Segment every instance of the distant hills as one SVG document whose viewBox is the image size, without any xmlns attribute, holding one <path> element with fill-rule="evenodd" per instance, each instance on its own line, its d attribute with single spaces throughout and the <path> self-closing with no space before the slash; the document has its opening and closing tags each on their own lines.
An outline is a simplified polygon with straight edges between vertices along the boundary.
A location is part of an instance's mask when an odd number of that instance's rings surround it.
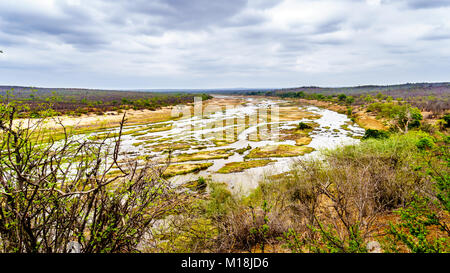
<svg viewBox="0 0 450 273">
<path fill-rule="evenodd" d="M 195 93 L 240 94 L 258 94 L 272 91 L 277 93 L 290 92 L 298 92 L 302 91 L 308 93 L 334 94 L 343 93 L 351 95 L 355 95 L 381 92 L 389 95 L 391 93 L 404 95 L 411 92 L 417 92 L 422 95 L 429 94 L 435 94 L 450 93 L 450 82 L 440 82 L 438 83 L 409 83 L 393 85 L 367 85 L 344 87 L 328 87 L 308 86 L 288 88 L 245 88 L 189 89 L 141 89 L 119 90 L 97 89 L 69 88 L 51 88 L 35 87 L 13 86 L 0 86 L 0 94 L 4 94 L 8 90 L 14 89 L 14 93 L 25 95 L 32 93 L 32 91 L 38 95 L 47 95 L 53 93 L 69 95 L 84 95 L 100 94 L 107 95 L 105 94 L 123 95 L 126 91 L 129 95 L 134 94 L 139 97 L 143 95 L 142 93 Z"/>
</svg>

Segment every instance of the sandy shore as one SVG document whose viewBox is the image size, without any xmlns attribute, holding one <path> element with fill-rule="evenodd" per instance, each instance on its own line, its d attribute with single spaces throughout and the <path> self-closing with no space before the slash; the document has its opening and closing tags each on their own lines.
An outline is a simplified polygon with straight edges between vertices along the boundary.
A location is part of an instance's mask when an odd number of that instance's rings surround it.
<svg viewBox="0 0 450 273">
<path fill-rule="evenodd" d="M 377 118 L 367 113 L 362 109 L 360 109 L 353 113 L 356 117 L 356 123 L 363 128 L 366 129 L 387 130 L 388 128 L 383 124 L 382 120 L 375 119 Z M 328 109 L 336 112 L 345 113 L 348 107 L 335 104 L 331 102 L 322 101 L 314 100 L 298 99 L 299 102 L 310 104 Z"/>
</svg>

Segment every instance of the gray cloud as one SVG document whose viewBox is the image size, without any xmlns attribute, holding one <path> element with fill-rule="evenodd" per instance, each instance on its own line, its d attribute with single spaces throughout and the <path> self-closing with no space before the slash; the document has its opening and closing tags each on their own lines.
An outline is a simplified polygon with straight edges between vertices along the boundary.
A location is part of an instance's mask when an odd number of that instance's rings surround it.
<svg viewBox="0 0 450 273">
<path fill-rule="evenodd" d="M 168 0 L 164 1 L 160 0 L 156 1 L 137 0 L 135 1 L 120 1 L 119 4 L 114 3 L 116 10 L 115 18 L 113 20 L 119 22 L 130 16 L 144 16 L 144 19 L 149 19 L 159 27 L 165 29 L 175 29 L 186 30 L 201 29 L 209 27 L 228 23 L 230 19 L 241 11 L 246 8 L 246 0 L 233 0 L 221 1 L 199 0 L 192 0 L 188 1 L 182 0 Z"/>
<path fill-rule="evenodd" d="M 446 0 L 406 0 L 408 7 L 416 9 L 424 9 L 433 8 L 446 7 L 450 6 L 450 1 Z"/>
<path fill-rule="evenodd" d="M 175 88 L 255 86 L 290 86 L 294 84 L 341 85 L 373 83 L 386 83 L 390 81 L 421 81 L 447 80 L 450 64 L 443 62 L 450 58 L 450 25 L 445 15 L 450 11 L 450 1 L 424 0 L 395 1 L 391 0 L 315 0 L 230 0 L 226 1 L 194 0 L 115 1 L 97 0 L 63 0 L 37 2 L 32 0 L 5 0 L 0 2 L 0 48 L 6 52 L 0 55 L 0 84 L 15 84 L 79 86 L 106 88 Z"/>
</svg>

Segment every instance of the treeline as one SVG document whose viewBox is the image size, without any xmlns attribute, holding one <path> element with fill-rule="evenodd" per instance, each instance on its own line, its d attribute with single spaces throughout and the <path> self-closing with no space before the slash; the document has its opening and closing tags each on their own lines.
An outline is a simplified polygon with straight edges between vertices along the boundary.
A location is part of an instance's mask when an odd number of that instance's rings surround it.
<svg viewBox="0 0 450 273">
<path fill-rule="evenodd" d="M 11 87 L 0 87 L 0 100 L 4 105 L 13 100 L 17 103 L 25 106 L 19 114 L 22 117 L 40 117 L 40 114 L 44 109 L 48 111 L 49 105 L 56 115 L 64 114 L 77 116 L 90 113 L 95 113 L 100 115 L 107 111 L 113 111 L 130 109 L 139 110 L 143 109 L 154 110 L 162 107 L 180 104 L 193 103 L 194 97 L 201 96 L 204 101 L 213 97 L 207 94 L 181 93 L 168 92 L 164 93 L 128 91 L 104 90 L 72 89 L 55 89 L 19 87 Z"/>
<path fill-rule="evenodd" d="M 450 109 L 450 83 L 417 83 L 415 84 L 410 84 L 386 86 L 367 86 L 334 88 L 308 87 L 292 88 L 267 91 L 232 92 L 248 95 L 255 95 L 272 96 L 286 98 L 299 98 L 312 100 L 327 101 L 337 103 L 343 105 L 354 106 L 367 105 L 376 102 L 394 102 L 406 103 L 418 108 L 423 111 L 431 112 L 438 115 L 443 114 L 446 110 Z"/>
</svg>

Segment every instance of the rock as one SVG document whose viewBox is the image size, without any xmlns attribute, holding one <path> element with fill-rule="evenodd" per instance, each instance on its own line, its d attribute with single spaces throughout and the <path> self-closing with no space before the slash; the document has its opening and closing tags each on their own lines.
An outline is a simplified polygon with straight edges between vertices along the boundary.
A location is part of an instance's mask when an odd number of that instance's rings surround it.
<svg viewBox="0 0 450 273">
<path fill-rule="evenodd" d="M 382 253 L 382 249 L 380 244 L 378 243 L 380 242 L 374 241 L 369 241 L 367 245 L 367 249 L 369 253 Z"/>
<path fill-rule="evenodd" d="M 66 252 L 71 253 L 81 253 L 81 246 L 78 242 L 74 241 L 70 241 L 69 243 L 68 241 L 67 247 L 68 251 Z"/>
</svg>

